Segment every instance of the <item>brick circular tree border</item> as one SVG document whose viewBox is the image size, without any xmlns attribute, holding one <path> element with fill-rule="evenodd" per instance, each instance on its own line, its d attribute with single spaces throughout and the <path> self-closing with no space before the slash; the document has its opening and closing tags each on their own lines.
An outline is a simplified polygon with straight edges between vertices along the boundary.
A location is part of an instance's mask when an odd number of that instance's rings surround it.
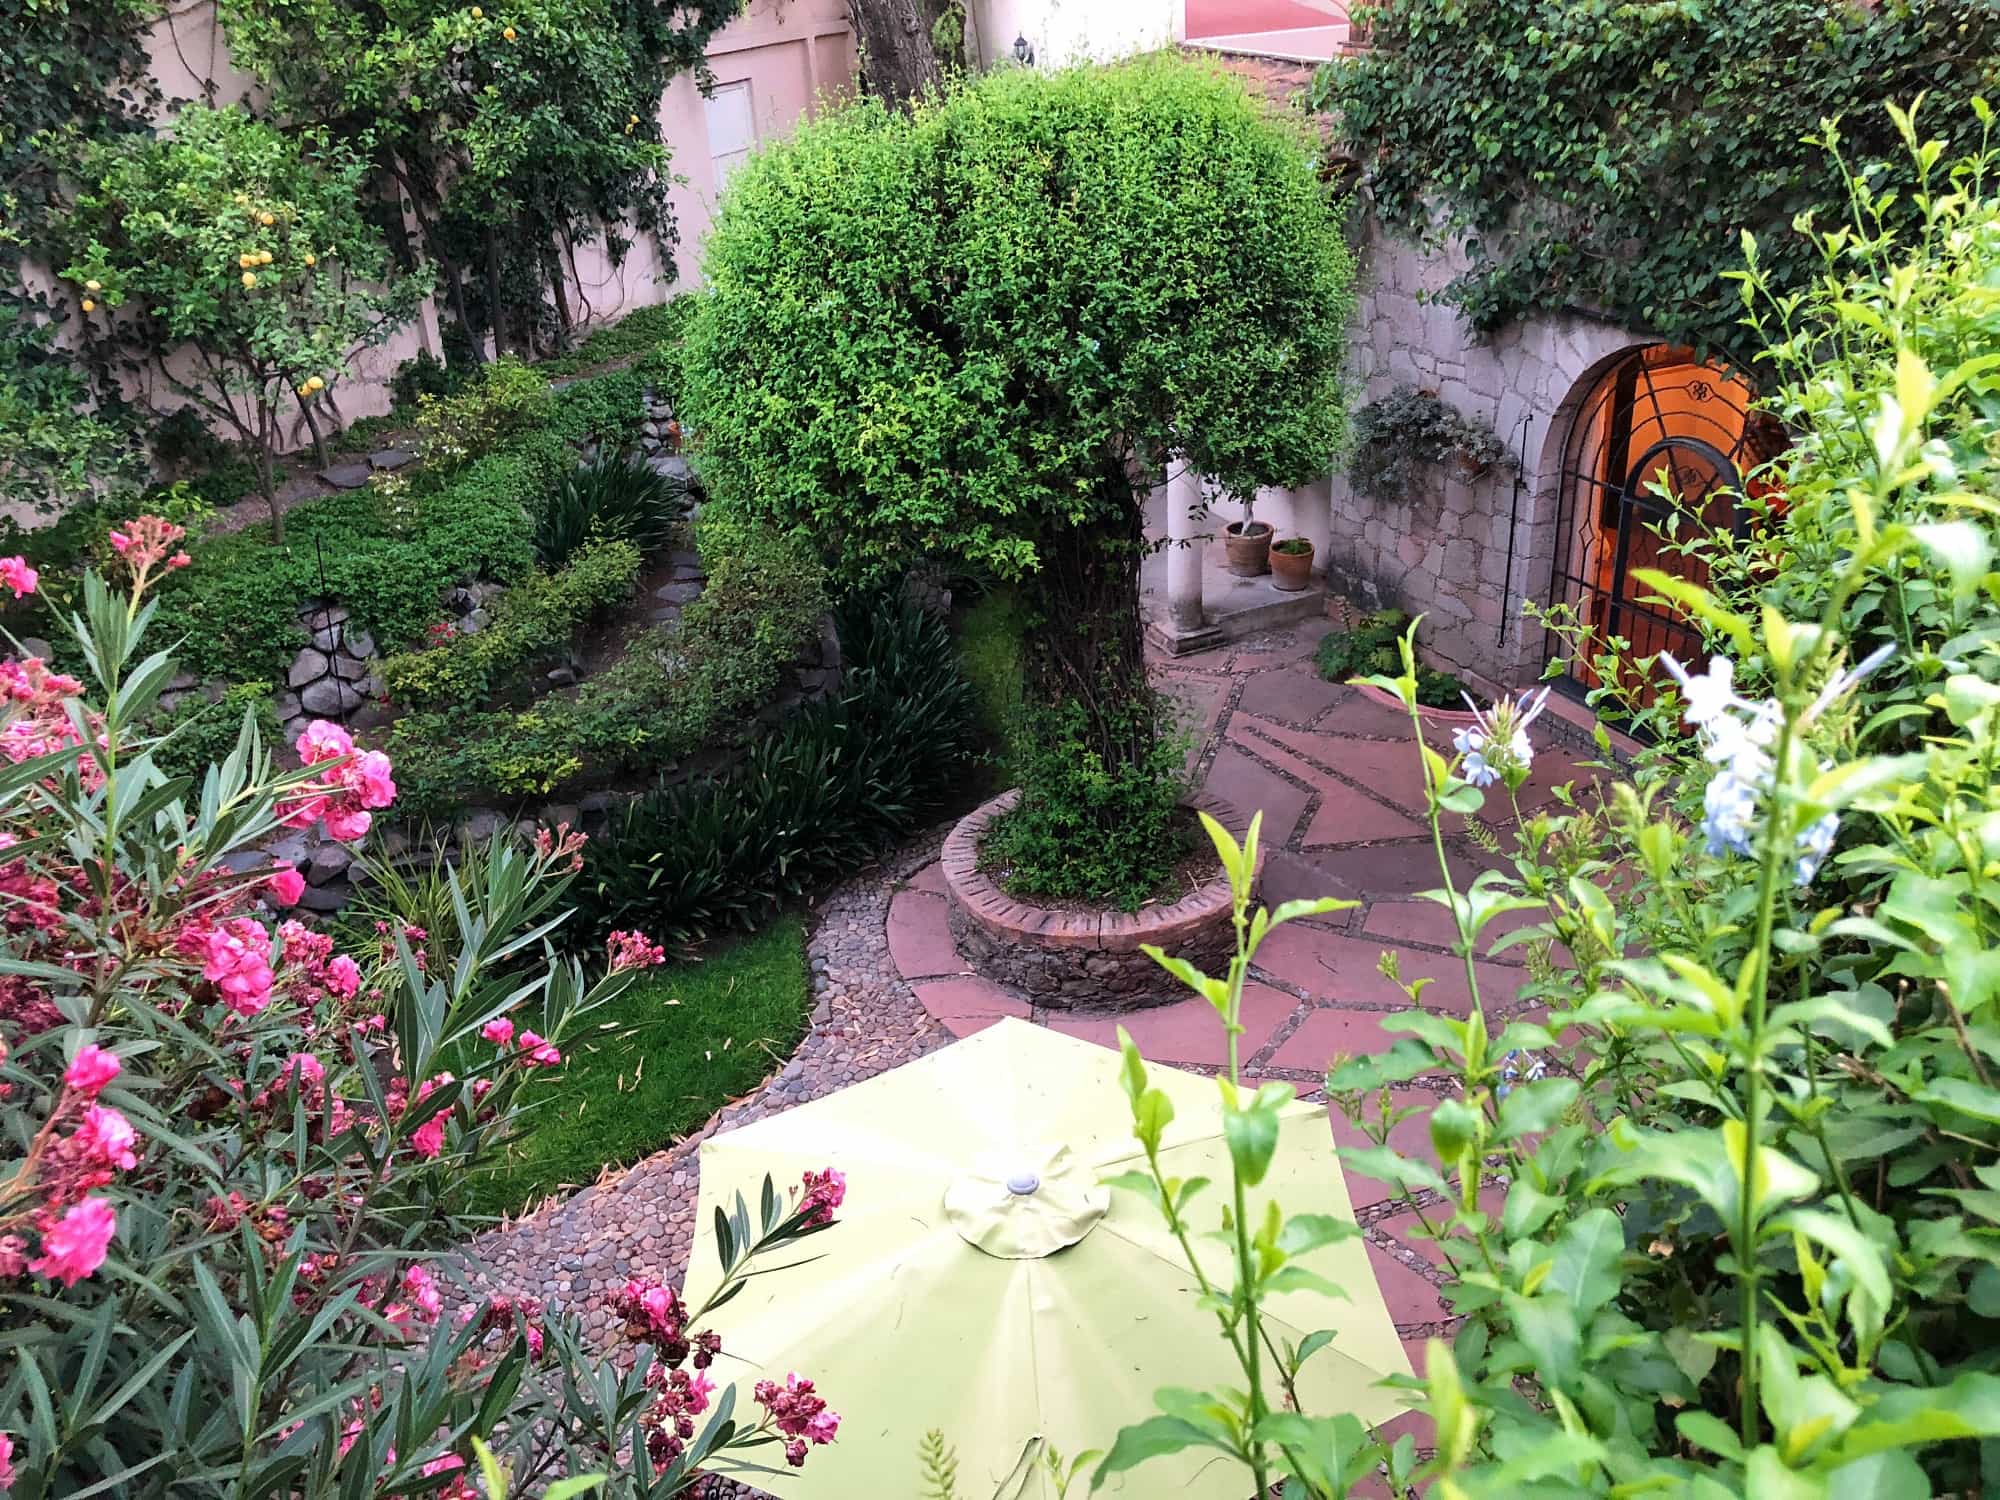
<svg viewBox="0 0 2000 1500">
<path fill-rule="evenodd" d="M 1015 789 L 992 799 L 959 821 L 944 841 L 940 860 L 947 889 L 949 926 L 959 953 L 985 978 L 1015 987 L 1045 1006 L 1135 1008 L 1185 998 L 1185 992 L 1140 947 L 1148 943 L 1211 972 L 1218 971 L 1234 951 L 1230 885 L 1219 863 L 1201 887 L 1171 904 L 1145 906 L 1135 912 L 1040 908 L 1006 895 L 979 868 L 979 846 L 991 822 L 1015 806 L 1020 793 Z M 1249 821 L 1229 803 L 1203 792 L 1187 797 L 1182 805 L 1212 815 L 1241 840 Z"/>
</svg>

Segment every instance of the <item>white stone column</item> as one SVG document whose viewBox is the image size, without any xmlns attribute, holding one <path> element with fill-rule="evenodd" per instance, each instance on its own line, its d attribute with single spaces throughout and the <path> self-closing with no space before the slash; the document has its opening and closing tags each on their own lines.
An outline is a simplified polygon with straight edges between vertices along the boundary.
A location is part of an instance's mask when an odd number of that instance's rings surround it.
<svg viewBox="0 0 2000 1500">
<path fill-rule="evenodd" d="M 1167 585 L 1170 618 L 1176 635 L 1191 636 L 1202 632 L 1206 624 L 1203 605 L 1202 568 L 1206 529 L 1196 512 L 1204 500 L 1199 478 L 1184 461 L 1170 468 L 1166 486 L 1167 531 L 1169 539 L 1167 562 Z"/>
</svg>

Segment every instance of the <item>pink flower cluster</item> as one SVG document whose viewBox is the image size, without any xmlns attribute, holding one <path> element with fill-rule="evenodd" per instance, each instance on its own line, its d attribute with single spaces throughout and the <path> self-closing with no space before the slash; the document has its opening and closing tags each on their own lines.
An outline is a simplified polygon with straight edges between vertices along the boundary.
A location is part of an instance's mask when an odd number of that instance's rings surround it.
<svg viewBox="0 0 2000 1500">
<path fill-rule="evenodd" d="M 711 1331 L 691 1335 L 687 1328 L 687 1309 L 672 1288 L 655 1281 L 632 1280 L 621 1291 L 613 1306 L 625 1319 L 625 1333 L 634 1341 L 652 1346 L 656 1357 L 645 1378 L 654 1400 L 641 1419 L 649 1454 L 658 1465 L 669 1464 L 679 1457 L 695 1433 L 693 1418 L 707 1409 L 715 1384 L 706 1372 L 721 1349 L 719 1337 Z"/>
<path fill-rule="evenodd" d="M 588 844 L 588 836 L 580 831 L 572 831 L 569 822 L 560 822 L 553 832 L 545 827 L 537 827 L 532 842 L 537 860 L 550 867 L 562 866 L 571 874 L 580 872 L 583 867 L 582 849 Z"/>
<path fill-rule="evenodd" d="M 145 513 L 109 533 L 110 545 L 135 576 L 143 579 L 163 559 L 171 570 L 188 566 L 192 559 L 185 551 L 177 550 L 177 545 L 185 536 L 185 529 L 157 516 Z"/>
<path fill-rule="evenodd" d="M 846 1186 L 845 1174 L 831 1168 L 817 1172 L 809 1170 L 804 1174 L 801 1186 L 802 1194 L 798 1210 L 809 1226 L 817 1227 L 833 1223 L 835 1212 L 844 1201 Z"/>
<path fill-rule="evenodd" d="M 767 1380 L 757 1382 L 754 1388 L 755 1399 L 766 1408 L 769 1422 L 790 1440 L 784 1445 L 787 1464 L 800 1468 L 806 1460 L 808 1442 L 817 1445 L 832 1443 L 841 1419 L 814 1390 L 812 1382 L 794 1372 L 788 1374 L 783 1387 Z"/>
<path fill-rule="evenodd" d="M 401 1296 L 383 1309 L 383 1316 L 401 1332 L 406 1339 L 418 1336 L 422 1329 L 436 1324 L 442 1312 L 443 1302 L 434 1274 L 420 1262 L 407 1268 L 400 1282 Z"/>
<path fill-rule="evenodd" d="M 11 589 L 15 598 L 19 599 L 35 592 L 38 586 L 39 574 L 21 555 L 0 558 L 0 584 Z"/>
<path fill-rule="evenodd" d="M 270 963 L 271 943 L 269 932 L 253 917 L 241 917 L 225 921 L 198 934 L 205 978 L 217 985 L 224 1004 L 237 1014 L 248 1017 L 261 1013 L 270 1003 L 274 977 Z"/>
<path fill-rule="evenodd" d="M 371 809 L 387 808 L 397 794 L 388 757 L 378 751 L 356 752 L 351 735 L 340 725 L 328 721 L 313 721 L 294 743 L 304 765 L 326 767 L 320 778 L 293 789 L 280 801 L 280 818 L 289 827 L 306 827 L 323 818 L 328 837 L 349 843 L 366 835 L 372 823 Z"/>
<path fill-rule="evenodd" d="M 6 699 L 4 728 L 0 728 L 0 753 L 14 764 L 61 752 L 84 743 L 67 712 L 66 702 L 81 692 L 81 683 L 73 677 L 51 671 L 40 658 L 0 661 L 0 691 Z M 85 755 L 78 762 L 78 774 L 87 790 L 95 790 L 103 782 L 103 770 L 94 757 Z M 93 714 L 87 721 L 95 731 L 102 719 Z"/>
<path fill-rule="evenodd" d="M 514 1046 L 522 1062 L 529 1066 L 557 1066 L 563 1061 L 561 1049 L 531 1030 L 523 1030 L 518 1033 L 518 1046 L 515 1026 L 511 1020 L 503 1016 L 487 1022 L 481 1029 L 482 1037 L 504 1053 Z"/>
<path fill-rule="evenodd" d="M 650 941 L 642 932 L 617 930 L 610 933 L 608 945 L 610 971 L 614 973 L 629 969 L 656 966 L 664 962 L 666 956 L 663 947 Z"/>
</svg>

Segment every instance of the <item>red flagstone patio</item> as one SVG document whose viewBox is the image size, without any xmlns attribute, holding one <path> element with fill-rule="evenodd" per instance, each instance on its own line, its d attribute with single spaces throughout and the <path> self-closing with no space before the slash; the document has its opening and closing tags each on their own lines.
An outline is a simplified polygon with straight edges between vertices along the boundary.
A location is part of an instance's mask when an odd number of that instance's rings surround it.
<svg viewBox="0 0 2000 1500">
<path fill-rule="evenodd" d="M 1262 809 L 1266 903 L 1299 896 L 1337 896 L 1359 903 L 1356 909 L 1281 928 L 1259 950 L 1245 994 L 1243 1056 L 1250 1077 L 1288 1079 L 1304 1096 L 1317 1097 L 1333 1057 L 1385 1051 L 1397 1039 L 1381 1025 L 1409 1003 L 1382 967 L 1386 952 L 1405 983 L 1426 980 L 1424 1006 L 1460 1016 L 1471 1009 L 1463 961 L 1451 952 L 1454 930 L 1446 909 L 1416 897 L 1439 886 L 1436 855 L 1424 813 L 1423 773 L 1407 717 L 1375 697 L 1320 679 L 1311 652 L 1331 625 L 1319 620 L 1200 655 L 1154 661 L 1156 682 L 1184 705 L 1204 737 L 1194 759 L 1203 787 L 1244 810 Z M 913 873 L 890 901 L 887 938 L 893 962 L 929 1014 L 955 1036 L 968 1036 L 1004 1016 L 1018 1016 L 1109 1046 L 1123 1024 L 1149 1059 L 1199 1070 L 1218 1070 L 1225 1060 L 1225 1036 L 1206 1002 L 1193 998 L 1140 1011 L 1048 1009 L 972 973 L 953 948 L 941 878 L 934 863 Z M 1440 1298 L 1436 1248 L 1410 1232 L 1416 1217 L 1397 1208 L 1386 1186 L 1349 1169 L 1348 1188 L 1392 1313 L 1419 1369 L 1424 1338 L 1449 1330 L 1452 1315 Z M 1579 754 L 1538 725 L 1535 774 L 1519 799 L 1525 815 L 1552 800 L 1556 786 L 1588 779 Z M 1484 1006 L 1492 1017 L 1530 1008 L 1522 948 L 1475 961 Z M 1447 820 L 1445 849 L 1459 885 L 1500 862 L 1469 837 L 1465 818 Z M 1428 1152 L 1427 1104 L 1439 1097 L 1418 1081 L 1394 1092 L 1397 1104 L 1419 1106 L 1391 1135 L 1405 1152 Z M 1481 822 L 1504 833 L 1514 814 L 1503 798 L 1492 797 Z M 1365 1144 L 1360 1131 L 1338 1118 L 1331 1133 L 1343 1145 Z M 1437 724 L 1425 736 L 1448 754 L 1451 727 Z M 1525 916 L 1492 927 L 1493 940 L 1533 918 Z"/>
</svg>

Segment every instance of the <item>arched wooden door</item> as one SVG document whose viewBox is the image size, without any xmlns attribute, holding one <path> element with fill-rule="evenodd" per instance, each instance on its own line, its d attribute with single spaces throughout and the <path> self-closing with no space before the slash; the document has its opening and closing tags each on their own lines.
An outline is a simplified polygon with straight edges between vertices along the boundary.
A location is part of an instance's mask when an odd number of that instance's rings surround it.
<svg viewBox="0 0 2000 1500">
<path fill-rule="evenodd" d="M 1736 502 L 1747 472 L 1766 456 L 1768 426 L 1752 409 L 1750 387 L 1724 366 L 1699 361 L 1688 351 L 1658 344 L 1629 353 L 1595 381 L 1573 416 L 1565 443 L 1550 602 L 1570 609 L 1588 636 L 1584 650 L 1551 636 L 1549 645 L 1566 656 L 1568 680 L 1579 689 L 1597 684 L 1592 658 L 1610 651 L 1637 662 L 1665 650 L 1690 661 L 1703 656 L 1700 635 L 1675 613 L 1643 601 L 1649 592 L 1635 580 L 1640 569 L 1655 568 L 1705 583 L 1706 568 L 1671 543 L 1707 529 L 1733 529 L 1738 523 Z"/>
</svg>

